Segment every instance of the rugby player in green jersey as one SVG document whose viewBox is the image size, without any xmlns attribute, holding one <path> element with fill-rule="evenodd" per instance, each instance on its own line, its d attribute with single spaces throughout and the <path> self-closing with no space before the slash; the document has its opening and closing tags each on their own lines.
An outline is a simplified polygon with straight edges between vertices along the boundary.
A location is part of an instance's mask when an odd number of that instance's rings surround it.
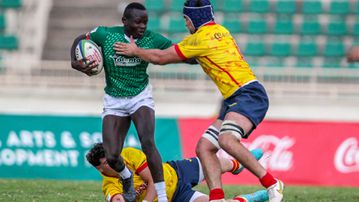
<svg viewBox="0 0 359 202">
<path fill-rule="evenodd" d="M 145 7 L 139 3 L 131 3 L 126 7 L 122 18 L 123 26 L 104 27 L 102 26 L 98 27 L 89 33 L 81 35 L 75 39 L 71 49 L 71 62 L 72 68 L 91 76 L 91 70 L 96 67 L 95 61 L 76 61 L 75 56 L 75 48 L 79 41 L 83 39 L 89 39 L 95 42 L 102 50 L 106 82 L 102 120 L 103 145 L 105 150 L 107 162 L 119 175 L 124 188 L 124 198 L 128 201 L 134 201 L 136 196 L 135 190 L 133 186 L 133 175 L 129 169 L 125 165 L 123 158 L 119 155 L 123 148 L 125 138 L 132 120 L 133 121 L 137 131 L 141 144 L 142 149 L 145 153 L 154 183 L 155 188 L 158 196 L 159 202 L 167 202 L 166 187 L 163 174 L 162 160 L 154 141 L 154 128 L 155 122 L 154 101 L 152 95 L 152 91 L 146 71 L 149 63 L 136 56 L 127 56 L 119 55 L 112 49 L 115 42 L 130 42 L 130 35 L 135 39 L 138 46 L 143 48 L 158 49 L 165 49 L 172 46 L 172 42 L 161 35 L 148 30 L 147 29 L 148 16 Z"/>
</svg>

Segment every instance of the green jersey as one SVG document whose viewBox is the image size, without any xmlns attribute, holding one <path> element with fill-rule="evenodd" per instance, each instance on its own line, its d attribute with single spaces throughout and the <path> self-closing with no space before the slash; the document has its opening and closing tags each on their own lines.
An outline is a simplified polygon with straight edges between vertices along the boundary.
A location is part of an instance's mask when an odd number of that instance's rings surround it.
<svg viewBox="0 0 359 202">
<path fill-rule="evenodd" d="M 116 42 L 122 42 L 129 43 L 128 38 L 126 38 L 124 31 L 124 27 L 120 26 L 108 27 L 103 27 L 101 26 L 92 31 L 89 35 L 90 39 L 102 48 L 106 81 L 105 92 L 114 97 L 128 97 L 137 95 L 145 89 L 149 82 L 148 75 L 146 71 L 149 63 L 138 57 L 132 56 L 130 57 L 122 55 L 117 55 L 113 49 L 113 44 Z M 173 42 L 159 34 L 147 30 L 142 37 L 136 41 L 137 46 L 146 49 L 165 49 L 171 46 Z"/>
</svg>

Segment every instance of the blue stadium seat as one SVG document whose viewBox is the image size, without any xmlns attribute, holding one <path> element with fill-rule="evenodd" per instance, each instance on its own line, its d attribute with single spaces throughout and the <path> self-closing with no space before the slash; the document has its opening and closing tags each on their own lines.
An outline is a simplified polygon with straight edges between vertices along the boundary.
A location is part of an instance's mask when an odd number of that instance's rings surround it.
<svg viewBox="0 0 359 202">
<path fill-rule="evenodd" d="M 16 36 L 12 35 L 0 35 L 0 49 L 11 50 L 19 49 L 18 48 L 18 40 Z"/>
<path fill-rule="evenodd" d="M 244 6 L 243 1 L 244 0 L 223 0 L 223 4 L 222 9 L 224 12 L 240 12 L 244 10 L 245 10 L 243 6 Z"/>
<path fill-rule="evenodd" d="M 185 22 L 182 16 L 171 16 L 170 18 L 168 30 L 166 30 L 170 33 L 181 33 L 188 32 L 188 31 L 185 25 Z"/>
<path fill-rule="evenodd" d="M 22 0 L 0 0 L 0 8 L 20 8 L 22 5 Z"/>
<path fill-rule="evenodd" d="M 266 20 L 262 18 L 258 18 L 254 19 L 250 19 L 247 26 L 247 31 L 248 33 L 257 34 L 263 34 L 268 32 L 267 24 L 267 20 Z"/>
<path fill-rule="evenodd" d="M 0 33 L 4 31 L 6 27 L 6 23 L 5 16 L 3 13 L 0 13 Z"/>
<path fill-rule="evenodd" d="M 329 35 L 333 35 L 338 36 L 347 34 L 347 29 L 345 20 L 330 20 L 327 25 L 327 34 Z"/>
<path fill-rule="evenodd" d="M 222 8 L 222 0 L 211 0 L 211 4 L 215 12 L 216 11 L 223 9 Z"/>
<path fill-rule="evenodd" d="M 170 7 L 171 11 L 180 12 L 182 12 L 184 4 L 185 1 L 181 0 L 171 0 L 171 2 Z"/>
<path fill-rule="evenodd" d="M 276 5 L 276 12 L 279 13 L 290 14 L 294 14 L 296 11 L 296 1 L 281 0 L 277 0 Z"/>
<path fill-rule="evenodd" d="M 307 35 L 317 35 L 321 33 L 321 25 L 318 19 L 308 19 L 304 18 L 302 23 L 300 27 L 300 34 Z"/>
<path fill-rule="evenodd" d="M 309 1 L 305 0 L 304 2 L 303 0 L 302 9 L 302 13 L 305 14 L 320 14 L 318 15 L 322 14 L 322 1 L 320 0 L 313 0 Z"/>
<path fill-rule="evenodd" d="M 265 44 L 262 42 L 248 42 L 246 45 L 246 47 L 243 52 L 245 56 L 261 56 L 265 55 L 266 49 Z"/>
<path fill-rule="evenodd" d="M 332 14 L 338 14 L 342 15 L 349 14 L 350 12 L 350 2 L 347 0 L 332 0 L 330 3 L 329 9 L 329 13 Z"/>
<path fill-rule="evenodd" d="M 269 0 L 253 0 L 249 1 L 249 6 L 248 8 L 249 12 L 258 13 L 266 13 L 270 11 L 270 4 Z"/>
<path fill-rule="evenodd" d="M 291 55 L 291 43 L 287 42 L 273 42 L 270 47 L 270 51 L 269 53 L 270 55 L 283 57 Z"/>
<path fill-rule="evenodd" d="M 297 56 L 306 57 L 312 57 L 317 55 L 317 46 L 315 41 L 303 41 L 305 40 L 298 42 L 296 53 Z"/>
<path fill-rule="evenodd" d="M 273 33 L 278 34 L 293 34 L 294 32 L 294 27 L 292 19 L 291 19 L 280 18 L 276 20 L 273 27 Z"/>
<path fill-rule="evenodd" d="M 145 6 L 148 11 L 153 12 L 151 11 L 156 12 L 164 12 L 166 7 L 166 1 L 164 0 L 145 0 Z"/>
<path fill-rule="evenodd" d="M 230 18 L 225 17 L 223 22 L 222 25 L 226 28 L 232 33 L 234 34 L 240 32 L 241 30 L 241 23 L 239 19 L 237 18 Z"/>
<path fill-rule="evenodd" d="M 357 37 L 359 36 L 359 22 L 357 21 L 356 21 L 353 26 L 352 30 L 352 34 Z"/>
<path fill-rule="evenodd" d="M 324 48 L 323 55 L 327 57 L 343 57 L 345 54 L 345 46 L 343 42 L 342 41 L 334 40 L 329 40 L 331 41 L 327 41 Z"/>
<path fill-rule="evenodd" d="M 153 15 L 149 14 L 149 20 L 147 26 L 148 29 L 156 32 L 163 31 L 161 24 L 160 18 L 158 17 L 156 16 L 158 15 Z"/>
</svg>

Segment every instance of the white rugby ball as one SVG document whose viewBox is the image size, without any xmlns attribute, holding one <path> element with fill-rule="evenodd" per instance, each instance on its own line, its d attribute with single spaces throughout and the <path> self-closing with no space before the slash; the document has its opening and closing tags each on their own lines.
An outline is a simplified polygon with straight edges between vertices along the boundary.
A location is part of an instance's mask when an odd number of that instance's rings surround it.
<svg viewBox="0 0 359 202">
<path fill-rule="evenodd" d="M 75 51 L 76 60 L 81 60 L 85 58 L 88 58 L 88 61 L 95 61 L 95 62 L 97 65 L 97 67 L 93 68 L 92 71 L 92 75 L 94 75 L 98 74 L 102 71 L 103 67 L 103 58 L 101 50 L 97 45 L 96 43 L 90 40 L 82 39 L 77 45 Z"/>
</svg>

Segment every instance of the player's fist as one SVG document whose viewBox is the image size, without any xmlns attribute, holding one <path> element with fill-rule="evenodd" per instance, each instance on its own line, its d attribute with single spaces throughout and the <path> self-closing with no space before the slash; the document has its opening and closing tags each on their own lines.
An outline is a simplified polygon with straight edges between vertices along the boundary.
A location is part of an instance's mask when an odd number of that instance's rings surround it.
<svg viewBox="0 0 359 202">
<path fill-rule="evenodd" d="M 93 75 L 92 70 L 97 67 L 96 61 L 90 61 L 87 59 L 82 59 L 80 60 L 75 60 L 71 62 L 71 64 L 72 68 L 84 73 L 88 75 L 88 76 L 92 76 Z"/>
</svg>

